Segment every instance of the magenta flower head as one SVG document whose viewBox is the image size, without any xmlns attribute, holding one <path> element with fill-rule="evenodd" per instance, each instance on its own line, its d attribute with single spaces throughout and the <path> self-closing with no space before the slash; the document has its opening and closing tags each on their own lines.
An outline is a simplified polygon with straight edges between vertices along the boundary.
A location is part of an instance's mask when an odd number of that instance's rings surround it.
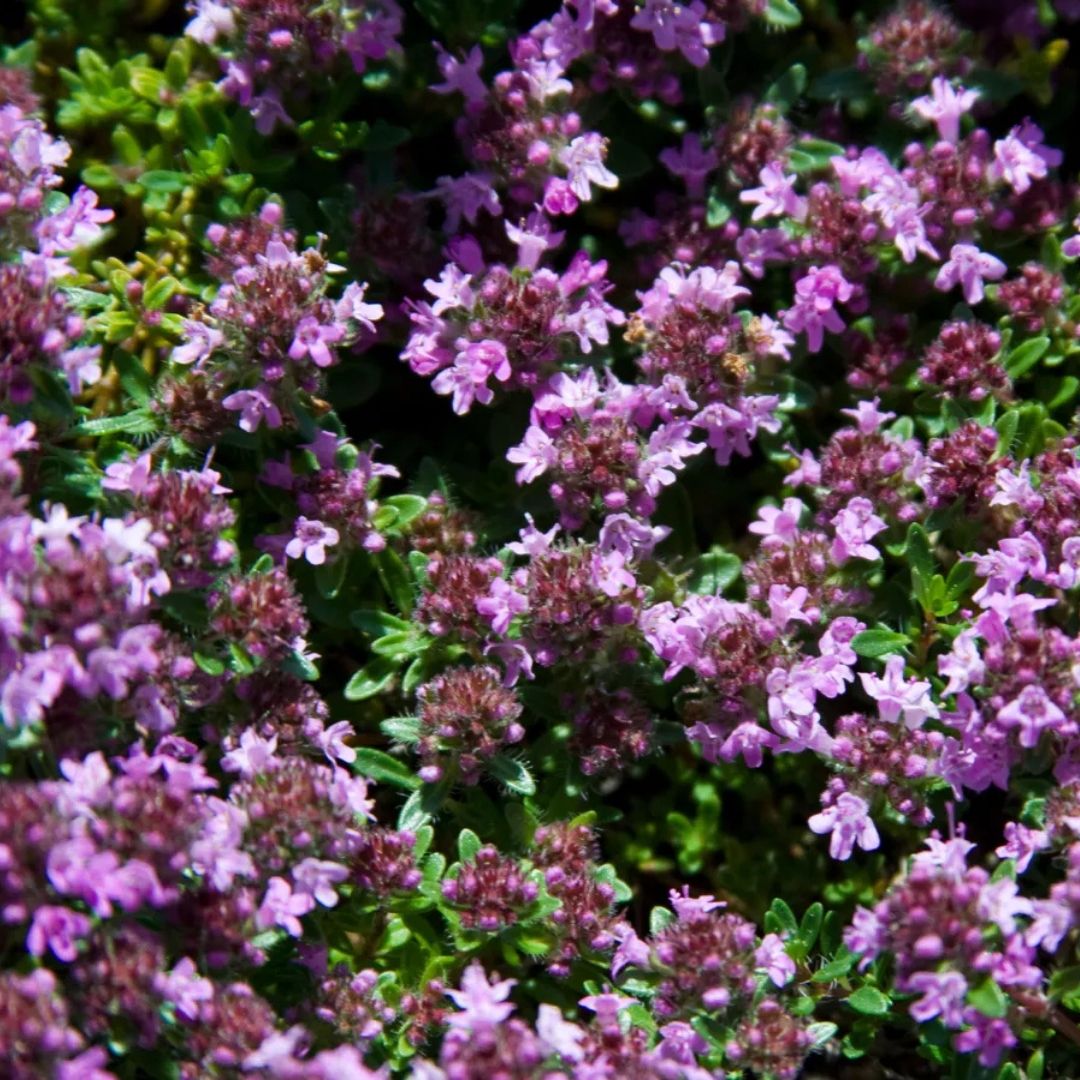
<svg viewBox="0 0 1080 1080">
<path fill-rule="evenodd" d="M 834 859 L 845 861 L 850 857 L 856 845 L 866 851 L 876 850 L 880 843 L 879 834 L 869 814 L 869 807 L 865 800 L 847 791 L 838 797 L 835 804 L 812 816 L 808 822 L 812 831 L 818 834 L 830 833 L 830 854 Z"/>
<path fill-rule="evenodd" d="M 925 121 L 932 122 L 936 125 L 941 139 L 954 144 L 959 140 L 960 118 L 971 109 L 980 96 L 978 91 L 954 88 L 950 81 L 941 75 L 932 80 L 930 95 L 921 97 L 912 102 L 911 107 L 914 113 Z"/>
<path fill-rule="evenodd" d="M 984 280 L 995 281 L 1004 276 L 1007 268 L 1003 262 L 994 256 L 980 250 L 972 244 L 962 243 L 953 245 L 947 262 L 941 267 L 935 280 L 935 287 L 942 291 L 948 291 L 958 285 L 962 287 L 966 303 L 973 305 L 981 301 L 984 295 Z"/>
</svg>

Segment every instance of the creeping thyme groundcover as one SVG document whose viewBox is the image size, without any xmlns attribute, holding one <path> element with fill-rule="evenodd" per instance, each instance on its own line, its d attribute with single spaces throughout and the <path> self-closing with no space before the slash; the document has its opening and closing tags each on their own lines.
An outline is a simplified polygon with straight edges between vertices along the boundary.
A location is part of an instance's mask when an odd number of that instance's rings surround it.
<svg viewBox="0 0 1080 1080">
<path fill-rule="evenodd" d="M 0 7 L 0 1076 L 18 1079 L 796 1080 L 1066 1080 L 1080 1076 L 1080 168 L 1077 0 L 854 3 L 825 0 L 38 0 Z"/>
</svg>

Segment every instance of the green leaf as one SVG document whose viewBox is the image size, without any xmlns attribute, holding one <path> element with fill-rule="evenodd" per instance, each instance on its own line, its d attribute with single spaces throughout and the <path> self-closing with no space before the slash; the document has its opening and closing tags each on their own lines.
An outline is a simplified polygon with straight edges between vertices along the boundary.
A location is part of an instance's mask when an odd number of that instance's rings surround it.
<svg viewBox="0 0 1080 1080">
<path fill-rule="evenodd" d="M 879 990 L 870 986 L 864 986 L 852 993 L 846 1000 L 848 1005 L 858 1013 L 869 1016 L 882 1016 L 888 1013 L 890 1005 L 890 999 Z"/>
<path fill-rule="evenodd" d="M 969 989 L 966 998 L 967 1002 L 985 1016 L 995 1019 L 999 1019 L 1005 1016 L 1008 1008 L 1008 1003 L 1005 994 L 992 977 L 988 977 L 976 986 Z"/>
<path fill-rule="evenodd" d="M 76 435 L 101 436 L 122 433 L 126 434 L 147 435 L 156 433 L 159 428 L 159 418 L 145 409 L 138 409 L 126 414 L 86 421 L 73 428 Z"/>
<path fill-rule="evenodd" d="M 415 744 L 419 739 L 420 722 L 418 718 L 413 716 L 390 717 L 381 722 L 380 729 L 387 737 L 404 744 Z"/>
<path fill-rule="evenodd" d="M 731 207 L 714 193 L 710 193 L 707 201 L 706 214 L 706 226 L 711 229 L 721 228 L 731 217 Z"/>
<path fill-rule="evenodd" d="M 808 952 L 814 945 L 817 940 L 822 924 L 824 916 L 824 908 L 820 902 L 815 902 L 807 908 L 799 927 L 798 938 L 800 942 Z"/>
<path fill-rule="evenodd" d="M 168 302 L 177 292 L 181 287 L 179 282 L 174 278 L 165 276 L 145 290 L 142 303 L 147 310 L 156 311 L 163 310 Z"/>
<path fill-rule="evenodd" d="M 229 642 L 228 647 L 233 669 L 240 676 L 245 677 L 253 673 L 256 669 L 256 665 L 246 650 L 236 642 Z"/>
<path fill-rule="evenodd" d="M 225 665 L 223 661 L 218 658 L 207 655 L 197 651 L 193 655 L 194 662 L 199 669 L 205 673 L 212 676 L 219 676 L 225 672 Z"/>
<path fill-rule="evenodd" d="M 121 385 L 130 398 L 139 406 L 146 406 L 149 402 L 154 388 L 154 381 L 139 361 L 129 353 L 121 349 L 115 349 L 110 360 L 118 373 Z"/>
<path fill-rule="evenodd" d="M 414 599 L 414 591 L 408 568 L 399 556 L 389 547 L 374 556 L 375 565 L 380 582 L 387 594 L 402 613 L 409 614 L 412 610 Z"/>
<path fill-rule="evenodd" d="M 351 701 L 365 700 L 374 696 L 383 690 L 393 679 L 398 667 L 397 662 L 385 657 L 376 657 L 352 676 L 343 691 L 344 697 Z"/>
<path fill-rule="evenodd" d="M 858 957 L 845 947 L 841 946 L 836 957 L 816 971 L 812 977 L 812 981 L 816 983 L 826 983 L 835 981 L 847 975 L 855 965 Z"/>
<path fill-rule="evenodd" d="M 717 595 L 722 593 L 740 577 L 742 569 L 741 560 L 735 555 L 715 545 L 710 551 L 699 556 L 693 563 L 687 585 L 692 592 L 702 595 Z"/>
<path fill-rule="evenodd" d="M 823 170 L 830 167 L 831 158 L 844 155 L 844 148 L 838 144 L 823 139 L 805 139 L 793 144 L 788 154 L 789 166 L 795 173 L 800 173 Z"/>
<path fill-rule="evenodd" d="M 675 915 L 670 909 L 660 906 L 652 907 L 649 918 L 649 932 L 654 938 L 675 921 Z"/>
<path fill-rule="evenodd" d="M 315 664 L 307 657 L 294 648 L 282 665 L 282 670 L 304 681 L 316 681 L 319 677 L 319 671 Z"/>
<path fill-rule="evenodd" d="M 904 554 L 910 570 L 915 596 L 925 611 L 931 611 L 930 584 L 937 567 L 925 529 L 916 522 L 909 527 L 904 550 Z"/>
<path fill-rule="evenodd" d="M 448 790 L 444 782 L 434 785 L 424 785 L 413 792 L 403 806 L 398 819 L 398 829 L 415 832 L 428 823 L 441 807 Z"/>
<path fill-rule="evenodd" d="M 356 757 L 352 765 L 354 770 L 375 781 L 387 783 L 413 791 L 420 786 L 421 782 L 412 769 L 398 759 L 383 751 L 368 746 L 356 749 Z"/>
<path fill-rule="evenodd" d="M 177 193 L 182 191 L 189 181 L 184 173 L 162 170 L 152 170 L 142 174 L 138 180 L 139 185 L 148 191 L 158 193 Z"/>
<path fill-rule="evenodd" d="M 403 619 L 377 608 L 358 608 L 350 613 L 349 619 L 359 630 L 377 637 L 399 631 L 408 631 L 412 625 L 408 620 Z"/>
<path fill-rule="evenodd" d="M 785 112 L 793 106 L 805 90 L 807 83 L 807 71 L 804 65 L 796 63 L 785 74 L 768 88 L 765 93 L 765 100 L 780 107 Z"/>
<path fill-rule="evenodd" d="M 339 593 L 347 575 L 349 564 L 348 555 L 340 555 L 322 564 L 315 568 L 315 582 L 320 594 L 327 599 L 334 599 Z"/>
<path fill-rule="evenodd" d="M 387 634 L 374 640 L 371 647 L 373 652 L 377 655 L 395 659 L 399 662 L 406 657 L 421 655 L 425 652 L 431 643 L 431 639 L 426 636 L 417 633 L 416 628 L 411 628 L 407 631 L 398 631 Z"/>
<path fill-rule="evenodd" d="M 779 930 L 789 936 L 795 935 L 798 931 L 798 923 L 790 906 L 783 899 L 777 898 L 772 901 L 766 917 L 767 921 L 774 921 Z M 772 916 L 772 920 L 769 920 L 768 916 Z"/>
<path fill-rule="evenodd" d="M 822 1046 L 832 1038 L 836 1033 L 838 1029 L 837 1024 L 830 1022 L 817 1022 L 807 1026 L 807 1033 L 812 1040 L 811 1044 L 812 1048 L 818 1048 Z"/>
<path fill-rule="evenodd" d="M 536 793 L 536 784 L 528 769 L 521 761 L 504 755 L 497 755 L 488 762 L 488 772 L 502 783 L 509 791 L 522 796 L 530 796 Z"/>
<path fill-rule="evenodd" d="M 1011 378 L 1015 380 L 1019 378 L 1036 365 L 1050 347 L 1051 339 L 1045 335 L 1028 340 L 1011 350 L 1004 363 L 1004 367 Z"/>
<path fill-rule="evenodd" d="M 910 642 L 908 635 L 883 628 L 874 628 L 857 633 L 851 641 L 852 649 L 860 656 L 868 658 L 877 658 L 902 651 Z"/>
<path fill-rule="evenodd" d="M 802 21 L 802 16 L 797 6 L 789 0 L 769 0 L 764 16 L 765 20 L 772 26 L 782 29 L 789 29 L 799 26 Z"/>
<path fill-rule="evenodd" d="M 483 845 L 476 833 L 470 829 L 465 828 L 460 831 L 457 841 L 459 860 L 463 862 L 469 862 L 473 860 L 480 849 Z"/>
<path fill-rule="evenodd" d="M 423 497 L 411 494 L 399 494 L 384 500 L 382 505 L 393 507 L 397 513 L 394 524 L 395 528 L 400 529 L 412 521 L 427 509 L 427 500 Z"/>
</svg>

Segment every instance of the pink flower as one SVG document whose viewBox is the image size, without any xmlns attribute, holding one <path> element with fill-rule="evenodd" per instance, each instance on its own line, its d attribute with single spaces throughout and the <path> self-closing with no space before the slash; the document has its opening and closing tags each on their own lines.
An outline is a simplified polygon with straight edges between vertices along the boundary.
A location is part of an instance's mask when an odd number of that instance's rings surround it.
<svg viewBox="0 0 1080 1080">
<path fill-rule="evenodd" d="M 222 400 L 223 408 L 233 411 L 239 410 L 241 414 L 238 427 L 247 432 L 255 433 L 264 421 L 270 429 L 280 428 L 282 424 L 282 415 L 278 408 L 263 389 L 252 389 L 235 392 Z"/>
<path fill-rule="evenodd" d="M 838 267 L 830 265 L 822 268 L 811 266 L 796 286 L 795 304 L 781 314 L 784 327 L 796 333 L 805 331 L 807 335 L 807 345 L 811 352 L 819 351 L 823 343 L 825 330 L 838 334 L 846 326 L 834 310 L 835 302 L 847 302 L 853 294 L 853 286 L 846 280 Z"/>
<path fill-rule="evenodd" d="M 963 975 L 955 971 L 934 972 L 920 971 L 911 976 L 907 983 L 910 990 L 922 994 L 921 998 L 910 1006 L 909 1012 L 916 1021 L 922 1024 L 940 1015 L 943 1025 L 952 1028 L 959 1027 L 963 1021 L 963 1011 L 968 985 Z"/>
<path fill-rule="evenodd" d="M 997 712 L 996 722 L 1005 729 L 1020 728 L 1019 742 L 1021 746 L 1030 749 L 1037 746 L 1044 731 L 1059 731 L 1065 734 L 1072 734 L 1076 726 L 1048 696 L 1043 688 L 1037 685 L 1028 685 L 1021 691 L 1020 695 Z"/>
<path fill-rule="evenodd" d="M 596 132 L 588 132 L 575 138 L 559 153 L 559 161 L 567 170 L 570 187 L 576 197 L 583 202 L 591 200 L 591 184 L 606 189 L 615 189 L 618 185 L 618 178 L 603 164 L 606 153 L 606 140 Z"/>
<path fill-rule="evenodd" d="M 487 90 L 480 74 L 483 63 L 483 53 L 479 45 L 474 45 L 465 59 L 460 60 L 450 55 L 440 44 L 436 43 L 438 69 L 446 81 L 429 86 L 433 92 L 444 95 L 458 92 L 470 103 L 482 101 L 487 95 Z"/>
<path fill-rule="evenodd" d="M 326 560 L 326 549 L 339 543 L 340 537 L 338 530 L 319 521 L 299 516 L 294 525 L 294 535 L 285 548 L 286 555 L 290 558 L 297 559 L 304 557 L 311 565 L 316 566 L 324 564 Z"/>
<path fill-rule="evenodd" d="M 682 144 L 679 149 L 668 148 L 661 152 L 659 160 L 672 174 L 682 179 L 686 185 L 688 194 L 692 198 L 700 198 L 704 192 L 706 178 L 711 171 L 716 168 L 719 162 L 715 147 L 703 148 L 699 134 L 690 133 L 683 136 Z"/>
<path fill-rule="evenodd" d="M 1022 124 L 1014 127 L 1004 139 L 997 140 L 994 145 L 994 160 L 989 167 L 989 174 L 992 179 L 1004 180 L 1018 194 L 1022 194 L 1030 188 L 1032 180 L 1045 178 L 1048 174 L 1048 168 L 1060 165 L 1064 157 L 1060 151 L 1046 146 L 1042 143 L 1043 131 L 1028 119 Z"/>
<path fill-rule="evenodd" d="M 904 677 L 904 658 L 893 654 L 887 662 L 884 677 L 860 671 L 859 675 L 865 692 L 876 701 L 881 719 L 887 723 L 895 723 L 903 716 L 904 723 L 910 729 L 920 728 L 927 718 L 938 718 L 939 710 L 930 697 L 931 684 L 927 681 L 907 681 Z"/>
<path fill-rule="evenodd" d="M 487 405 L 493 398 L 495 392 L 486 384 L 493 375 L 500 382 L 508 381 L 512 373 L 505 346 L 502 342 L 490 340 L 470 343 L 463 339 L 457 343 L 460 349 L 456 357 L 453 366 L 439 373 L 432 382 L 432 388 L 439 394 L 452 395 L 452 405 L 456 414 L 463 415 L 469 411 L 474 400 Z"/>
<path fill-rule="evenodd" d="M 706 9 L 700 0 L 693 0 L 688 4 L 678 3 L 671 0 L 645 0 L 644 4 L 630 22 L 634 29 L 651 32 L 657 49 L 668 52 L 678 49 L 687 61 L 696 67 L 703 67 L 708 61 L 708 48 L 724 39 L 724 28 L 722 24 L 714 24 L 706 21 Z"/>
<path fill-rule="evenodd" d="M 862 496 L 850 500 L 847 506 L 836 514 L 832 522 L 835 534 L 831 549 L 831 555 L 835 564 L 840 565 L 853 557 L 875 562 L 880 556 L 878 551 L 869 541 L 887 527 L 883 519 L 874 514 L 872 504 Z"/>
<path fill-rule="evenodd" d="M 802 585 L 792 589 L 788 586 L 777 583 L 770 587 L 768 598 L 770 617 L 777 628 L 784 631 L 790 622 L 812 623 L 819 610 L 815 608 L 802 610 L 808 598 L 808 589 Z"/>
<path fill-rule="evenodd" d="M 757 204 L 752 214 L 752 221 L 758 221 L 769 216 L 787 216 L 797 221 L 805 220 L 807 209 L 807 199 L 795 193 L 794 186 L 797 179 L 796 174 L 784 175 L 782 167 L 776 163 L 770 163 L 761 170 L 759 176 L 761 187 L 741 191 L 739 198 L 742 203 Z"/>
<path fill-rule="evenodd" d="M 970 244 L 955 244 L 951 249 L 949 259 L 941 268 L 935 280 L 935 287 L 942 291 L 948 291 L 960 283 L 963 289 L 965 300 L 972 305 L 981 301 L 984 295 L 983 280 L 999 280 L 1006 272 L 1006 266 L 1002 261 Z"/>
<path fill-rule="evenodd" d="M 757 968 L 765 971 L 775 986 L 783 987 L 796 975 L 796 963 L 786 952 L 782 938 L 776 934 L 768 934 L 762 940 L 761 944 L 755 952 L 755 964 Z"/>
<path fill-rule="evenodd" d="M 351 282 L 335 305 L 335 317 L 340 321 L 351 321 L 357 323 L 370 333 L 375 333 L 374 322 L 380 320 L 385 313 L 381 304 L 367 303 L 364 298 L 368 284 Z"/>
<path fill-rule="evenodd" d="M 199 363 L 206 359 L 219 347 L 224 343 L 224 335 L 218 330 L 201 321 L 185 320 L 183 328 L 187 339 L 183 344 L 174 349 L 171 358 L 173 362 L 186 366 L 195 363 Z"/>
<path fill-rule="evenodd" d="M 248 728 L 241 734 L 239 747 L 228 752 L 221 759 L 222 768 L 226 771 L 239 773 L 246 780 L 269 771 L 276 764 L 277 735 L 272 735 L 268 740 L 259 736 L 254 728 Z"/>
<path fill-rule="evenodd" d="M 933 79 L 931 86 L 931 95 L 918 98 L 912 102 L 911 107 L 914 112 L 925 121 L 933 121 L 936 125 L 941 139 L 954 144 L 959 140 L 960 117 L 968 112 L 980 96 L 978 91 L 954 88 L 947 78 L 939 75 Z"/>
<path fill-rule="evenodd" d="M 294 893 L 288 881 L 281 877 L 274 876 L 270 879 L 265 896 L 255 916 L 256 926 L 263 931 L 274 926 L 282 926 L 293 938 L 300 938 L 304 932 L 299 918 L 312 910 L 315 906 L 315 900 L 310 894 L 302 892 Z"/>
<path fill-rule="evenodd" d="M 339 325 L 322 325 L 312 316 L 306 316 L 297 325 L 294 338 L 289 350 L 289 357 L 295 361 L 301 360 L 307 355 L 320 368 L 331 366 L 337 359 L 329 346 L 343 339 L 344 331 Z"/>
<path fill-rule="evenodd" d="M 865 800 L 848 792 L 843 792 L 834 805 L 811 817 L 808 823 L 811 830 L 817 834 L 831 833 L 830 856 L 840 861 L 847 861 L 856 845 L 866 851 L 876 850 L 880 843 L 879 833 L 869 815 L 869 808 Z"/>
<path fill-rule="evenodd" d="M 199 1016 L 199 1003 L 214 1000 L 214 986 L 210 980 L 198 975 L 194 961 L 187 956 L 179 960 L 171 971 L 155 975 L 154 987 L 164 999 L 171 1002 L 179 1015 L 190 1021 L 196 1021 Z"/>
<path fill-rule="evenodd" d="M 514 1005 L 506 1000 L 516 983 L 514 979 L 490 982 L 481 965 L 474 961 L 462 974 L 460 989 L 446 991 L 447 995 L 454 1001 L 460 1011 L 450 1015 L 446 1021 L 450 1027 L 474 1031 L 502 1023 L 514 1012 Z"/>
<path fill-rule="evenodd" d="M 74 961 L 78 954 L 78 941 L 88 935 L 91 925 L 90 920 L 84 915 L 60 906 L 44 905 L 36 909 L 26 940 L 26 946 L 29 953 L 36 957 L 42 957 L 47 950 L 52 952 L 58 960 L 68 963 Z"/>
<path fill-rule="evenodd" d="M 477 612 L 489 619 L 494 632 L 501 635 L 506 633 L 514 616 L 528 609 L 528 599 L 521 593 L 516 591 L 508 582 L 501 578 L 495 578 L 492 582 L 487 596 L 479 598 L 476 602 Z"/>
<path fill-rule="evenodd" d="M 766 505 L 758 509 L 758 520 L 750 524 L 749 531 L 762 537 L 762 548 L 776 548 L 791 545 L 799 537 L 799 521 L 806 508 L 805 504 L 797 498 L 786 498 L 780 508 Z"/>
<path fill-rule="evenodd" d="M 335 886 L 347 880 L 349 876 L 348 868 L 335 862 L 308 857 L 293 868 L 292 873 L 297 892 L 308 894 L 322 906 L 330 908 L 336 906 L 338 899 Z"/>
</svg>

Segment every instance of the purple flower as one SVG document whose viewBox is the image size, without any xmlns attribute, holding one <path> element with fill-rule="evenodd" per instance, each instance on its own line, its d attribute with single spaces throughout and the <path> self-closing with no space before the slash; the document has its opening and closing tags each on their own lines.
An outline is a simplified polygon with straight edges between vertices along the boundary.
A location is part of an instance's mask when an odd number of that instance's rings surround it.
<svg viewBox="0 0 1080 1080">
<path fill-rule="evenodd" d="M 336 906 L 338 899 L 335 886 L 347 880 L 349 876 L 348 868 L 338 863 L 309 857 L 305 859 L 292 869 L 292 875 L 298 892 L 306 893 L 313 897 L 320 905 L 330 908 Z"/>
<path fill-rule="evenodd" d="M 502 213 L 502 205 L 488 175 L 480 173 L 467 173 L 457 178 L 446 176 L 439 177 L 436 182 L 436 190 L 446 207 L 446 219 L 445 228 L 448 233 L 456 232 L 463 217 L 471 224 L 475 224 L 482 209 L 495 218 Z"/>
<path fill-rule="evenodd" d="M 689 4 L 677 3 L 672 0 L 645 0 L 644 4 L 632 19 L 630 24 L 634 29 L 651 32 L 657 49 L 668 52 L 678 49 L 689 63 L 699 68 L 708 63 L 708 47 L 722 41 L 724 36 L 723 24 L 714 24 L 706 21 L 706 9 L 700 0 L 692 0 Z"/>
<path fill-rule="evenodd" d="M 952 246 L 949 259 L 941 268 L 935 280 L 935 287 L 942 291 L 948 291 L 959 284 L 963 289 L 965 300 L 972 305 L 981 301 L 984 295 L 983 280 L 999 280 L 1006 272 L 1006 266 L 1002 261 L 970 244 L 961 243 Z"/>
<path fill-rule="evenodd" d="M 222 332 L 204 322 L 189 319 L 184 321 L 183 328 L 186 340 L 183 344 L 174 349 L 171 358 L 173 362 L 185 366 L 205 361 L 218 348 L 224 344 L 224 336 Z"/>
<path fill-rule="evenodd" d="M 209 979 L 199 976 L 194 961 L 189 957 L 182 957 L 170 972 L 155 975 L 154 986 L 164 999 L 171 1002 L 179 1015 L 190 1021 L 199 1019 L 199 1003 L 213 1001 L 214 993 L 214 985 Z"/>
<path fill-rule="evenodd" d="M 796 333 L 805 331 L 810 352 L 818 352 L 823 344 L 824 331 L 838 333 L 846 327 L 834 309 L 835 302 L 847 302 L 853 294 L 853 286 L 846 280 L 838 267 L 830 265 L 822 268 L 811 266 L 796 285 L 795 304 L 781 314 L 784 327 Z"/>
<path fill-rule="evenodd" d="M 305 558 L 310 565 L 319 566 L 326 562 L 326 549 L 339 544 L 340 536 L 338 530 L 319 521 L 299 516 L 294 524 L 294 535 L 285 548 L 286 556 L 294 559 Z"/>
<path fill-rule="evenodd" d="M 439 373 L 432 382 L 432 387 L 437 394 L 452 395 L 452 405 L 455 413 L 462 415 L 469 411 L 474 401 L 487 405 L 493 398 L 495 392 L 486 384 L 493 375 L 500 382 L 508 381 L 512 373 L 505 346 L 502 342 L 490 340 L 469 343 L 463 339 L 457 343 L 460 349 L 452 366 Z"/>
<path fill-rule="evenodd" d="M 739 196 L 741 202 L 749 204 L 757 203 L 750 219 L 755 222 L 770 216 L 786 216 L 800 222 L 806 219 L 807 207 L 807 199 L 796 194 L 794 188 L 797 178 L 795 174 L 785 176 L 781 164 L 771 163 L 761 169 L 759 176 L 761 187 L 743 190 Z"/>
<path fill-rule="evenodd" d="M 282 416 L 278 408 L 264 389 L 253 389 L 234 392 L 222 400 L 223 407 L 229 410 L 241 412 L 239 423 L 241 429 L 250 433 L 256 432 L 264 421 L 270 429 L 280 428 L 282 424 Z"/>
<path fill-rule="evenodd" d="M 601 188 L 612 189 L 618 187 L 618 178 L 603 164 L 606 153 L 606 140 L 596 132 L 588 132 L 575 138 L 559 153 L 559 161 L 567 170 L 570 187 L 576 197 L 583 202 L 590 200 L 592 183 Z"/>
<path fill-rule="evenodd" d="M 294 939 L 302 936 L 303 928 L 299 918 L 312 910 L 315 906 L 315 900 L 309 893 L 303 892 L 294 893 L 288 881 L 283 878 L 275 876 L 270 879 L 266 893 L 255 917 L 256 926 L 263 931 L 274 926 L 282 926 Z"/>
<path fill-rule="evenodd" d="M 528 609 L 528 601 L 525 595 L 515 590 L 508 582 L 501 578 L 496 578 L 492 581 L 488 595 L 477 599 L 476 606 L 478 613 L 489 619 L 494 633 L 501 635 L 506 633 L 514 616 Z"/>
<path fill-rule="evenodd" d="M 36 909 L 26 940 L 26 946 L 29 953 L 36 957 L 42 957 L 48 949 L 61 961 L 68 963 L 74 961 L 78 954 L 78 941 L 88 934 L 91 926 L 90 921 L 85 915 L 60 906 L 44 905 Z"/>
<path fill-rule="evenodd" d="M 921 1024 L 939 1016 L 946 1027 L 955 1028 L 962 1024 L 964 1004 L 968 985 L 963 975 L 955 971 L 934 972 L 920 971 L 911 976 L 906 982 L 911 991 L 924 995 L 917 1001 L 912 1003 L 909 1010 L 912 1017 Z"/>
<path fill-rule="evenodd" d="M 330 346 L 344 338 L 344 330 L 336 324 L 321 325 L 314 316 L 305 316 L 297 325 L 294 338 L 287 355 L 296 362 L 307 356 L 321 369 L 330 366 L 337 360 Z"/>
<path fill-rule="evenodd" d="M 938 76 L 933 79 L 931 86 L 931 95 L 918 98 L 911 103 L 912 110 L 922 119 L 936 124 L 940 138 L 950 143 L 956 143 L 959 138 L 960 117 L 969 111 L 980 96 L 978 91 L 954 88 L 944 76 Z"/>
<path fill-rule="evenodd" d="M 862 971 L 885 946 L 886 928 L 882 923 L 875 911 L 859 906 L 853 914 L 851 923 L 844 933 L 843 940 L 849 949 L 863 957 L 859 966 Z"/>
<path fill-rule="evenodd" d="M 797 498 L 786 498 L 780 508 L 766 505 L 758 509 L 758 520 L 750 524 L 749 531 L 762 537 L 761 546 L 767 548 L 777 548 L 792 545 L 799 537 L 799 521 L 806 508 L 805 504 Z"/>
<path fill-rule="evenodd" d="M 557 462 L 557 453 L 554 441 L 539 427 L 531 426 L 527 431 L 521 444 L 508 450 L 506 456 L 509 462 L 520 466 L 515 475 L 516 482 L 520 485 L 530 483 L 538 478 Z"/>
<path fill-rule="evenodd" d="M 374 322 L 383 318 L 384 310 L 381 304 L 366 302 L 364 298 L 368 285 L 352 282 L 347 287 L 335 305 L 335 317 L 340 321 L 351 321 L 357 323 L 370 333 L 375 333 Z"/>
<path fill-rule="evenodd" d="M 754 961 L 757 968 L 765 971 L 776 987 L 784 987 L 796 975 L 796 965 L 785 949 L 783 940 L 778 934 L 768 934 L 762 940 L 761 944 L 755 952 Z"/>
<path fill-rule="evenodd" d="M 459 60 L 448 53 L 440 44 L 436 43 L 438 69 L 446 81 L 429 86 L 432 91 L 439 94 L 461 93 L 468 103 L 481 102 L 487 95 L 487 89 L 480 75 L 480 71 L 483 65 L 483 52 L 479 45 L 474 45 L 465 59 Z"/>
<path fill-rule="evenodd" d="M 836 514 L 832 522 L 835 534 L 831 549 L 832 558 L 838 566 L 852 558 L 859 558 L 874 562 L 880 557 L 878 551 L 869 541 L 887 527 L 885 522 L 873 512 L 873 507 L 868 499 L 857 497 L 850 500 L 847 506 Z"/>
<path fill-rule="evenodd" d="M 1019 742 L 1021 746 L 1030 749 L 1037 746 L 1044 731 L 1057 731 L 1069 734 L 1075 731 L 1076 726 L 1048 696 L 1043 688 L 1037 685 L 1027 685 L 1016 698 L 997 711 L 996 720 L 999 725 L 1007 730 L 1020 728 Z"/>
<path fill-rule="evenodd" d="M 864 799 L 845 791 L 838 798 L 835 804 L 812 816 L 808 822 L 810 829 L 817 834 L 831 833 L 830 856 L 844 862 L 850 857 L 856 844 L 865 851 L 875 850 L 880 844 L 879 834 L 869 814 L 869 807 Z"/>
<path fill-rule="evenodd" d="M 876 701 L 881 719 L 887 723 L 895 723 L 903 716 L 904 723 L 910 729 L 920 728 L 927 718 L 936 718 L 940 715 L 937 707 L 930 698 L 930 683 L 926 681 L 906 681 L 903 674 L 905 663 L 901 656 L 892 655 L 887 662 L 884 677 L 864 672 L 859 673 L 865 692 Z"/>
<path fill-rule="evenodd" d="M 240 745 L 222 756 L 221 765 L 226 772 L 237 772 L 246 780 L 270 771 L 276 761 L 277 735 L 272 735 L 268 740 L 259 736 L 254 728 L 248 728 L 240 735 Z"/>
<path fill-rule="evenodd" d="M 449 1016 L 447 1022 L 450 1027 L 474 1031 L 500 1024 L 514 1012 L 514 1005 L 506 1000 L 517 981 L 513 979 L 489 982 L 486 974 L 479 962 L 473 962 L 462 974 L 460 989 L 445 991 L 460 1011 Z"/>
<path fill-rule="evenodd" d="M 695 133 L 684 134 L 681 146 L 678 150 L 669 147 L 660 153 L 659 160 L 672 174 L 682 179 L 686 185 L 688 195 L 692 198 L 700 198 L 704 192 L 706 177 L 720 164 L 717 153 L 714 147 L 702 148 L 700 136 Z"/>
</svg>

